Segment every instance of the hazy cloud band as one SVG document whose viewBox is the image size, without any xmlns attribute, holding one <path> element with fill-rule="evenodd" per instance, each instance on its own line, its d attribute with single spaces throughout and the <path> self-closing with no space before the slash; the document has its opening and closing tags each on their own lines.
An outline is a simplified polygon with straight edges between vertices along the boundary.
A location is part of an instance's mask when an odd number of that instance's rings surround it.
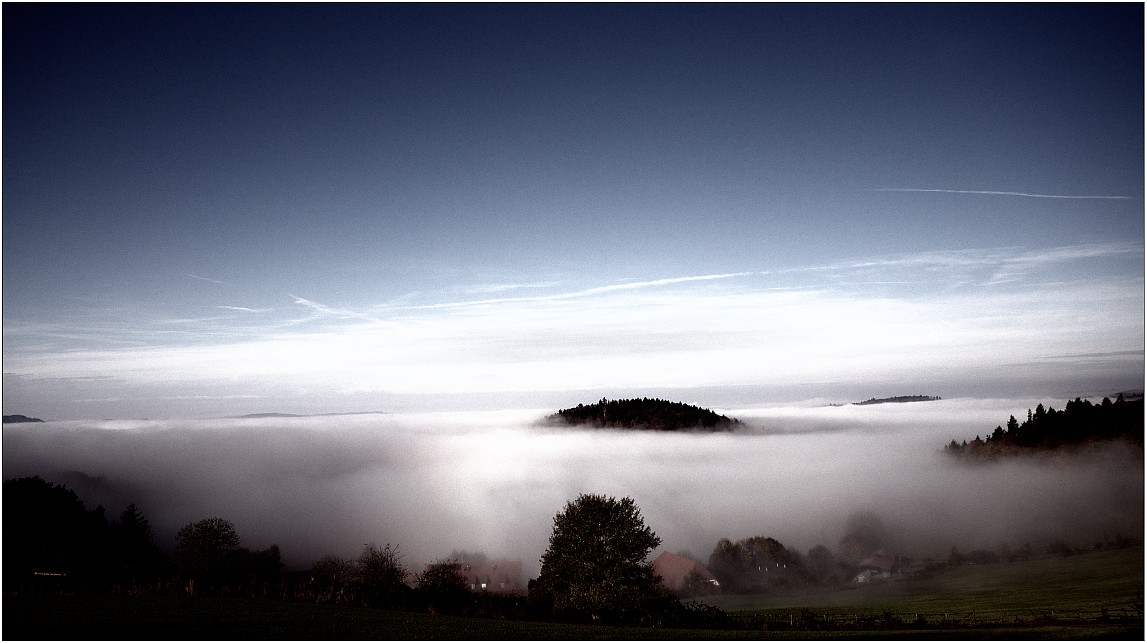
<svg viewBox="0 0 1147 643">
<path fill-rule="evenodd" d="M 974 190 L 936 189 L 919 188 L 874 188 L 869 191 L 885 192 L 934 193 L 963 194 L 969 194 L 1053 199 L 1103 200 L 1129 200 L 1133 197 L 1114 195 L 1061 195 L 1030 193 L 1011 191 Z"/>
</svg>

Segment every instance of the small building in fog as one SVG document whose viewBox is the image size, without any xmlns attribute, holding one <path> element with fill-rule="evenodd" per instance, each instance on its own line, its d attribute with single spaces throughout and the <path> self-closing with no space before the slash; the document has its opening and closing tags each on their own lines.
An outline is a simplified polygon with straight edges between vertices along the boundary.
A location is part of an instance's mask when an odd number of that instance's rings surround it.
<svg viewBox="0 0 1147 643">
<path fill-rule="evenodd" d="M 485 591 L 500 594 L 525 594 L 526 588 L 522 573 L 522 561 L 499 559 L 498 560 L 462 561 L 460 571 L 466 578 L 467 583 L 470 589 L 477 592 Z"/>
<path fill-rule="evenodd" d="M 719 591 L 719 583 L 714 575 L 699 562 L 671 552 L 663 552 L 652 563 L 655 572 L 660 576 L 665 587 L 671 591 L 678 592 L 688 589 L 695 591 L 702 589 L 708 589 L 712 591 Z"/>
<path fill-rule="evenodd" d="M 901 557 L 895 553 L 885 549 L 879 549 L 858 564 L 860 571 L 854 578 L 854 582 L 861 583 L 871 582 L 875 580 L 882 580 L 889 579 L 900 572 L 901 564 Z"/>
</svg>

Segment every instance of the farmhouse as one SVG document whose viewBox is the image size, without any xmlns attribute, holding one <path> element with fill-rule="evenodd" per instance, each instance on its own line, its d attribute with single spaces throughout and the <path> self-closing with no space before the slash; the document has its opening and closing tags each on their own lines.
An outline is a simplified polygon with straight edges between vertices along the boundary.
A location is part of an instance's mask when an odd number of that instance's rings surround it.
<svg viewBox="0 0 1147 643">
<path fill-rule="evenodd" d="M 672 591 L 681 591 L 688 588 L 694 591 L 700 589 L 696 585 L 709 586 L 705 589 L 719 590 L 719 583 L 713 574 L 697 561 L 669 552 L 663 552 L 652 563 L 655 572 L 660 575 L 666 588 Z"/>
<path fill-rule="evenodd" d="M 901 562 L 901 557 L 895 553 L 885 549 L 874 551 L 870 556 L 859 563 L 860 572 L 854 579 L 858 584 L 880 579 L 888 579 L 900 572 Z"/>
<path fill-rule="evenodd" d="M 524 593 L 525 587 L 522 581 L 522 561 L 501 559 L 498 560 L 462 561 L 460 570 L 465 577 L 469 586 L 472 591 L 485 591 L 501 594 L 517 594 Z"/>
</svg>

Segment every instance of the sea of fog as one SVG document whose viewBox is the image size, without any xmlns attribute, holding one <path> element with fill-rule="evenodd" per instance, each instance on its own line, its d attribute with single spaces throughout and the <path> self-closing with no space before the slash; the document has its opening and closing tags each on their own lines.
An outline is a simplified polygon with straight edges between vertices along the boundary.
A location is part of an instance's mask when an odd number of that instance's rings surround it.
<svg viewBox="0 0 1147 643">
<path fill-rule="evenodd" d="M 233 521 L 245 547 L 259 550 L 278 543 L 289 568 L 305 568 L 325 553 L 353 557 L 368 543 L 397 545 L 410 569 L 460 550 L 522 560 L 527 574 L 535 575 L 557 512 L 580 492 L 632 497 L 667 550 L 691 553 L 705 561 L 719 539 L 770 536 L 803 553 L 818 543 L 835 550 L 853 513 L 870 511 L 882 520 L 891 547 L 910 557 L 945 556 L 954 544 L 962 550 L 1059 541 L 1084 545 L 1115 536 L 1143 537 L 1144 482 L 1142 457 L 1120 447 L 1045 462 L 1011 461 L 972 467 L 954 464 L 940 451 L 947 441 L 984 435 L 1041 402 L 1062 410 L 1064 399 L 972 399 L 841 407 L 801 405 L 717 410 L 743 421 L 736 433 L 663 433 L 559 428 L 540 422 L 551 410 L 156 421 L 82 421 L 3 425 L 3 478 L 36 475 L 73 487 L 90 508 L 102 503 L 113 518 L 131 501 L 151 520 L 158 544 L 170 548 L 177 528 L 204 517 L 219 516 Z"/>
</svg>

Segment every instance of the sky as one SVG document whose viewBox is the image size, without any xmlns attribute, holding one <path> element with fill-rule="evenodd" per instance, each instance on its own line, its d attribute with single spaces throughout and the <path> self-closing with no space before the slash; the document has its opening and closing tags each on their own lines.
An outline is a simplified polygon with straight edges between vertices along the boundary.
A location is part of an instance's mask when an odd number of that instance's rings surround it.
<svg viewBox="0 0 1147 643">
<path fill-rule="evenodd" d="M 3 5 L 3 410 L 50 419 L 197 418 L 270 411 L 298 413 L 545 407 L 648 394 L 725 407 L 809 399 L 844 401 L 889 395 L 1084 395 L 1142 388 L 1144 335 L 1143 5 L 1085 5 L 69 5 Z"/>
</svg>

